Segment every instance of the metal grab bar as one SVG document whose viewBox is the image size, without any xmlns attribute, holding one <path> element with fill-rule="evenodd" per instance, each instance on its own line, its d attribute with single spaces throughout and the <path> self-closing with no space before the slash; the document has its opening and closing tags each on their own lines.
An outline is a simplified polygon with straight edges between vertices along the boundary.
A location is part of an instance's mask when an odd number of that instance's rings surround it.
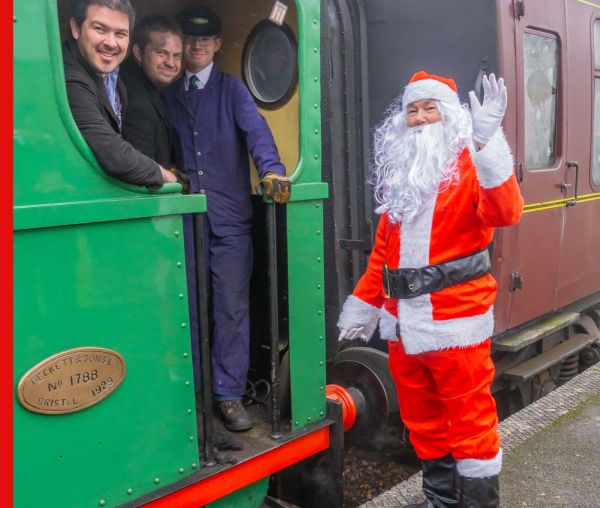
<svg viewBox="0 0 600 508">
<path fill-rule="evenodd" d="M 267 205 L 267 220 L 268 248 L 269 256 L 268 263 L 269 285 L 269 310 L 270 332 L 270 363 L 271 407 L 270 415 L 271 423 L 271 438 L 276 440 L 281 438 L 282 434 L 280 430 L 280 409 L 279 388 L 280 378 L 279 339 L 278 307 L 277 252 L 277 229 L 276 204 L 272 202 Z"/>
<path fill-rule="evenodd" d="M 209 338 L 208 315 L 208 290 L 206 276 L 204 230 L 204 219 L 202 214 L 193 214 L 193 226 L 195 245 L 196 275 L 196 293 L 198 309 L 198 319 L 199 337 L 193 338 L 200 341 L 202 396 L 203 434 L 203 445 L 207 467 L 212 467 L 217 464 L 215 455 L 213 427 L 213 415 L 211 379 L 211 356 Z"/>
</svg>

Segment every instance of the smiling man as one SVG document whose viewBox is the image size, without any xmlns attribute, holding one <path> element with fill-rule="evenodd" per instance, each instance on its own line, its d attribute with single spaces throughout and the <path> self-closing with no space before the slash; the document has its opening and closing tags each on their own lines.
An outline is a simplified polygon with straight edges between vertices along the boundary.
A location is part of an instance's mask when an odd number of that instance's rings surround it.
<svg viewBox="0 0 600 508">
<path fill-rule="evenodd" d="M 67 93 L 72 113 L 81 133 L 94 153 L 102 169 L 111 176 L 132 184 L 143 186 L 153 190 L 160 188 L 164 182 L 176 182 L 177 178 L 156 162 L 136 149 L 121 137 L 122 122 L 127 108 L 127 92 L 118 76 L 119 66 L 125 59 L 129 45 L 130 33 L 134 23 L 135 14 L 129 0 L 73 0 L 71 4 L 70 33 L 71 37 L 66 41 L 63 54 Z"/>
<path fill-rule="evenodd" d="M 123 137 L 140 151 L 166 168 L 172 164 L 171 149 L 171 126 L 168 116 L 166 106 L 160 93 L 162 89 L 171 84 L 180 74 L 182 63 L 182 34 L 178 24 L 166 17 L 158 15 L 152 15 L 146 17 L 139 22 L 134 31 L 132 41 L 132 54 L 121 67 L 120 75 L 127 89 L 129 99 L 128 110 L 123 121 Z"/>
</svg>

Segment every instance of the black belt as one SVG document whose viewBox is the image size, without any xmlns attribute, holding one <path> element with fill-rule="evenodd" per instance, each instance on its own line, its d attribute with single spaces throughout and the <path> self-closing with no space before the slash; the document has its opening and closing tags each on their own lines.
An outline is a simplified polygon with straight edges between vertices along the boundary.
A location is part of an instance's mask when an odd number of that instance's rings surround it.
<svg viewBox="0 0 600 508">
<path fill-rule="evenodd" d="M 467 282 L 481 277 L 491 272 L 491 263 L 488 250 L 486 248 L 482 250 L 469 255 L 444 262 L 414 269 L 410 268 L 394 269 L 388 269 L 384 263 L 383 268 L 383 282 L 384 290 L 387 296 L 396 299 L 407 299 L 438 291 L 448 287 Z"/>
</svg>

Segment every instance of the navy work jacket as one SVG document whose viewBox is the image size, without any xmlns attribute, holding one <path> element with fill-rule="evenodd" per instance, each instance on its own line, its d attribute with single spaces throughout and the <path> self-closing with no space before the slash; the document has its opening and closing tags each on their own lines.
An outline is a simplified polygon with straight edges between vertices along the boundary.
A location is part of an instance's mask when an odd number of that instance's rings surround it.
<svg viewBox="0 0 600 508">
<path fill-rule="evenodd" d="M 207 194 L 208 216 L 213 234 L 220 236 L 247 234 L 251 230 L 252 212 L 248 151 L 250 153 L 261 178 L 268 171 L 285 174 L 285 169 L 280 160 L 272 134 L 265 120 L 259 113 L 252 97 L 242 81 L 222 71 L 214 64 L 209 79 L 203 90 L 186 92 L 183 77 L 165 90 L 164 95 L 173 128 L 173 141 L 177 166 L 190 176 L 190 192 Z M 191 94 L 198 94 L 195 101 L 191 99 Z"/>
</svg>

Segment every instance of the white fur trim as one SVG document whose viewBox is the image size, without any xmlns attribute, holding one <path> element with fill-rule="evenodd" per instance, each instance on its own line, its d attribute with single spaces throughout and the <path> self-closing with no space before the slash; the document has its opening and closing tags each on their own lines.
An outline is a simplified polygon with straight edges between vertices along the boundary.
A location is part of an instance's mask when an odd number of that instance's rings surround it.
<svg viewBox="0 0 600 508">
<path fill-rule="evenodd" d="M 493 306 L 485 314 L 444 320 L 433 320 L 433 307 L 429 293 L 410 299 L 399 299 L 398 304 L 398 315 L 402 317 L 400 321 L 400 335 L 406 354 L 417 354 L 434 350 L 439 350 L 457 347 L 466 347 L 478 344 L 490 337 L 493 331 Z M 430 243 L 435 200 L 432 200 L 428 205 L 424 206 L 412 220 L 402 223 L 401 236 L 400 268 L 422 267 L 429 264 Z"/>
<path fill-rule="evenodd" d="M 396 326 L 398 322 L 398 319 L 384 308 L 382 308 L 380 316 L 379 327 L 380 337 L 384 340 L 397 342 L 399 340 L 396 331 Z"/>
<path fill-rule="evenodd" d="M 500 448 L 497 455 L 492 459 L 487 460 L 479 459 L 465 459 L 457 461 L 457 469 L 460 476 L 471 478 L 483 478 L 497 475 L 500 473 L 502 465 L 502 448 Z"/>
<path fill-rule="evenodd" d="M 380 314 L 380 309 L 363 301 L 354 295 L 349 295 L 345 302 L 337 324 L 338 328 L 343 329 L 361 328 L 359 335 L 366 337 L 366 341 L 370 340 L 377 326 Z"/>
<path fill-rule="evenodd" d="M 457 94 L 447 85 L 435 79 L 426 79 L 407 84 L 402 99 L 402 107 L 404 111 L 408 105 L 416 101 L 428 99 L 438 100 L 459 106 L 461 105 Z"/>
<path fill-rule="evenodd" d="M 476 167 L 478 179 L 482 187 L 488 189 L 496 187 L 502 184 L 512 176 L 514 170 L 514 166 L 512 154 L 501 127 L 498 130 L 482 150 L 473 153 L 472 158 Z"/>
<path fill-rule="evenodd" d="M 413 299 L 400 301 L 400 312 L 405 316 L 410 316 L 409 319 L 403 319 L 400 326 L 400 333 L 405 350 L 407 354 L 418 354 L 429 351 L 473 346 L 483 342 L 493 334 L 493 306 L 484 314 L 467 317 L 444 320 L 433 320 L 428 310 L 431 306 L 429 295 L 424 295 Z M 427 302 L 418 302 L 419 298 L 423 301 L 426 297 Z"/>
</svg>

